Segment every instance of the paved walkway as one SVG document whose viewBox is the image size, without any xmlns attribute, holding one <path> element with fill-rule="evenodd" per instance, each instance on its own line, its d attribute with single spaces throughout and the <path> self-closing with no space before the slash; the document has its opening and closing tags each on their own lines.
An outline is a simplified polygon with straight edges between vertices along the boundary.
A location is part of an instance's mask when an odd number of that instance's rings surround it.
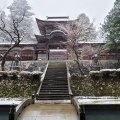
<svg viewBox="0 0 120 120">
<path fill-rule="evenodd" d="M 41 104 L 38 103 L 30 105 L 29 106 L 25 108 L 18 118 L 18 120 L 78 120 L 77 114 L 75 109 L 73 105 L 71 104 Z"/>
</svg>

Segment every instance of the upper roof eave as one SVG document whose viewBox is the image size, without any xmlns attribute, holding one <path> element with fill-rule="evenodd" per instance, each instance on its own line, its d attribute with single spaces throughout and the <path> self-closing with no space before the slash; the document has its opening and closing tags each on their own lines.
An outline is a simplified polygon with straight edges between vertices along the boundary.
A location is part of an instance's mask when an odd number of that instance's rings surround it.
<svg viewBox="0 0 120 120">
<path fill-rule="evenodd" d="M 39 30 L 42 35 L 43 35 L 47 34 L 45 32 L 45 28 L 43 28 L 47 25 L 54 25 L 58 23 L 59 24 L 60 23 L 61 24 L 65 24 L 76 21 L 78 19 L 72 20 L 64 20 L 60 21 L 62 20 L 58 21 L 47 20 L 43 20 L 36 18 L 36 20 Z"/>
<path fill-rule="evenodd" d="M 72 22 L 78 19 L 72 20 L 61 20 L 57 21 L 56 19 L 56 21 L 52 20 L 43 20 L 36 18 L 37 23 L 38 22 L 49 23 L 54 23 L 58 22 L 59 23 L 63 22 L 64 23 L 68 22 Z"/>
</svg>

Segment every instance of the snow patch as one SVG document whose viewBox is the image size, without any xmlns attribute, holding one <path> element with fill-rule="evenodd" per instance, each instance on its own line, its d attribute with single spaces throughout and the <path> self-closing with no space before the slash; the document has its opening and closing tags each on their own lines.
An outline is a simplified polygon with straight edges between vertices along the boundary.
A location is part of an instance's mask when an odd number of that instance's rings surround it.
<svg viewBox="0 0 120 120">
<path fill-rule="evenodd" d="M 13 104 L 17 105 L 21 103 L 23 99 L 24 98 L 0 98 L 0 105 L 13 105 Z"/>
</svg>

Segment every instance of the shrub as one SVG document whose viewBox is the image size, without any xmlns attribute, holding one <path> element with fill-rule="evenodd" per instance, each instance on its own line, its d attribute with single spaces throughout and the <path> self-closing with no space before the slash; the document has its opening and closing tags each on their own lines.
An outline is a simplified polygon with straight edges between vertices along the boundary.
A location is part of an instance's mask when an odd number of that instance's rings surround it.
<svg viewBox="0 0 120 120">
<path fill-rule="evenodd" d="M 8 72 L 6 71 L 0 71 L 1 78 L 5 79 L 8 78 Z"/>
<path fill-rule="evenodd" d="M 90 78 L 94 80 L 95 79 L 99 79 L 100 77 L 100 72 L 98 71 L 90 71 L 89 74 Z"/>
<path fill-rule="evenodd" d="M 77 73 L 73 73 L 70 78 L 70 80 L 79 80 L 80 79 L 80 75 Z"/>
<path fill-rule="evenodd" d="M 115 77 L 120 78 L 120 68 L 118 69 L 114 72 Z"/>
<path fill-rule="evenodd" d="M 14 80 L 18 78 L 19 71 L 15 70 L 11 70 L 13 71 L 9 71 L 8 74 L 9 78 L 10 78 Z"/>
<path fill-rule="evenodd" d="M 33 80 L 40 80 L 40 78 L 43 72 L 38 71 L 34 71 L 33 73 L 32 71 L 32 76 Z"/>
<path fill-rule="evenodd" d="M 21 78 L 32 79 L 30 80 L 34 79 L 35 81 L 35 79 L 39 80 L 41 75 L 42 75 L 42 72 L 38 71 L 29 72 L 27 71 L 21 71 L 19 74 Z"/>
<path fill-rule="evenodd" d="M 32 78 L 32 72 L 25 71 L 21 71 L 19 74 L 21 78 L 30 79 Z"/>
<path fill-rule="evenodd" d="M 116 69 L 102 69 L 101 68 L 100 73 L 103 79 L 110 78 L 110 76 L 112 76 L 116 71 Z"/>
</svg>

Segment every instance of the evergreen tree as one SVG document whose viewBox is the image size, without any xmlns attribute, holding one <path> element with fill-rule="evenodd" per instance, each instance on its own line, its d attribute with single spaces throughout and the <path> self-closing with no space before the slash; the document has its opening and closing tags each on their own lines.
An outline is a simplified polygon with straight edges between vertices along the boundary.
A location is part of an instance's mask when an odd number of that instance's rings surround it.
<svg viewBox="0 0 120 120">
<path fill-rule="evenodd" d="M 120 41 L 120 0 L 116 0 L 114 4 L 114 5 L 113 9 L 109 12 L 105 19 L 104 24 L 102 27 L 104 32 L 105 32 L 106 36 L 106 40 L 107 40 L 106 42 L 105 49 L 111 51 L 116 51 L 114 52 L 118 51 L 119 48 L 120 50 L 120 43 L 119 45 Z"/>
<path fill-rule="evenodd" d="M 30 40 L 30 37 L 33 33 L 32 22 L 33 24 L 32 16 L 34 15 L 31 11 L 30 13 L 31 8 L 28 4 L 26 0 L 14 0 L 14 2 L 8 7 L 7 7 L 10 11 L 11 14 L 7 17 L 9 17 L 9 23 L 10 27 L 15 27 L 11 24 L 13 24 L 13 19 L 14 17 L 14 21 L 18 24 L 19 22 L 19 28 L 18 28 L 20 33 L 24 35 L 24 37 L 23 41 L 25 41 L 30 42 L 27 40 Z"/>
</svg>

